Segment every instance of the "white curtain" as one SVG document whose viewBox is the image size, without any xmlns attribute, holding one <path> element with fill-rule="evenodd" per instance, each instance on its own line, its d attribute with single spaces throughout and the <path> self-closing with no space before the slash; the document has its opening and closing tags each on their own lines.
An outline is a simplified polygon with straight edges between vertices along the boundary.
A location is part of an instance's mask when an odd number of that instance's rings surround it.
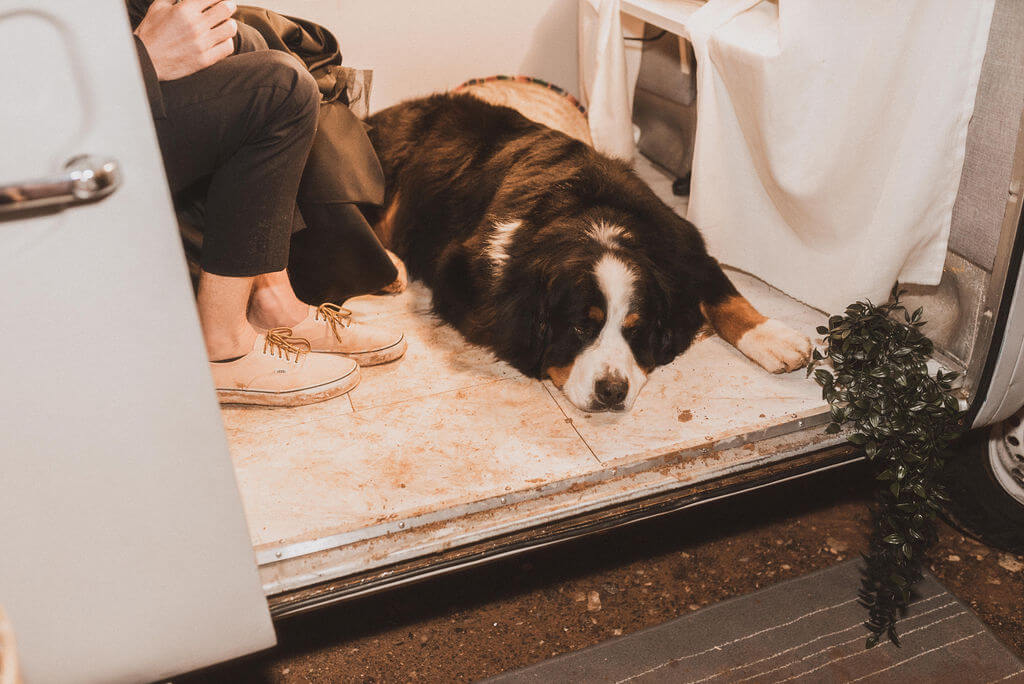
<svg viewBox="0 0 1024 684">
<path fill-rule="evenodd" d="M 995 0 L 778 0 L 711 0 L 688 19 L 687 26 L 698 61 L 698 124 L 688 216 L 706 236 L 710 252 L 722 261 L 752 273 L 811 305 L 834 313 L 860 297 L 884 302 L 894 282 L 938 284 L 944 261 L 952 209 L 962 169 L 965 141 Z M 631 104 L 622 98 L 601 108 L 628 112 Z"/>
<path fill-rule="evenodd" d="M 578 0 L 579 28 L 578 38 L 579 52 L 580 89 L 588 109 L 588 121 L 594 147 L 603 153 L 628 161 L 634 160 L 635 149 L 631 116 L 631 88 L 626 60 L 619 0 Z"/>
</svg>

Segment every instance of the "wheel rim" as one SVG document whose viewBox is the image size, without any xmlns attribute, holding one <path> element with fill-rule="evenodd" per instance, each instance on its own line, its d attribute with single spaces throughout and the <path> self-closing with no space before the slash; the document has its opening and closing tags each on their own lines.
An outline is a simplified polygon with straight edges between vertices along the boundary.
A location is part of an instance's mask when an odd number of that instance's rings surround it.
<svg viewBox="0 0 1024 684">
<path fill-rule="evenodd" d="M 1024 407 L 1014 415 L 1004 421 L 993 426 L 988 440 L 990 465 L 996 480 L 1005 491 L 1020 504 L 1024 506 Z"/>
</svg>

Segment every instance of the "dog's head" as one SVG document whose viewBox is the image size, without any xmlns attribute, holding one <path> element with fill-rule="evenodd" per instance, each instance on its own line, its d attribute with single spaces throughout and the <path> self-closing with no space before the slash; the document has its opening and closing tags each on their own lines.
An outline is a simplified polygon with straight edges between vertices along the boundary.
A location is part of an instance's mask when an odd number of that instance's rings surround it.
<svg viewBox="0 0 1024 684">
<path fill-rule="evenodd" d="M 543 284 L 542 302 L 534 318 L 531 344 L 540 374 L 549 377 L 576 407 L 586 411 L 626 411 L 632 407 L 649 374 L 656 366 L 666 364 L 689 346 L 704 320 L 700 310 L 699 278 L 688 273 L 689 264 L 683 263 L 669 269 L 659 266 L 649 247 L 632 235 L 628 227 L 609 221 L 587 219 L 585 226 L 560 226 L 560 234 L 576 236 L 561 243 L 556 254 L 546 255 L 544 275 L 538 278 Z"/>
</svg>

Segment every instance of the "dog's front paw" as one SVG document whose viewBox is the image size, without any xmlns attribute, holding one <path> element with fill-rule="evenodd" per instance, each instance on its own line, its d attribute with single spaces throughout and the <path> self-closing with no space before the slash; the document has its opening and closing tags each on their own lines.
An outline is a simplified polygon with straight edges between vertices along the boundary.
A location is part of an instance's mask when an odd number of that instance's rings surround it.
<svg viewBox="0 0 1024 684">
<path fill-rule="evenodd" d="M 812 348 L 810 341 L 806 336 L 773 319 L 767 319 L 742 335 L 735 345 L 742 353 L 768 371 L 774 373 L 781 373 L 795 370 L 804 366 L 809 362 Z"/>
</svg>

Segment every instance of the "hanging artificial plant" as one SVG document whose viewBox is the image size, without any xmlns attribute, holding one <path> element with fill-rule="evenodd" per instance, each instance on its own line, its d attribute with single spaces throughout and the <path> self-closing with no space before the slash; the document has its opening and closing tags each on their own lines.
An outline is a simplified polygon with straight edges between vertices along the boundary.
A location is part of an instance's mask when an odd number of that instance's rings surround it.
<svg viewBox="0 0 1024 684">
<path fill-rule="evenodd" d="M 867 648 L 876 645 L 883 634 L 899 646 L 895 623 L 908 604 L 912 586 L 920 579 L 926 551 L 937 539 L 936 522 L 941 502 L 947 498 L 941 483 L 943 466 L 951 455 L 949 447 L 962 431 L 961 413 L 952 385 L 957 373 L 929 372 L 926 364 L 933 350 L 932 342 L 922 333 L 922 308 L 910 313 L 899 302 L 900 292 L 894 287 L 890 303 L 878 306 L 860 301 L 849 306 L 843 315 L 830 316 L 827 326 L 816 329 L 824 338 L 824 351 L 815 350 L 808 374 L 813 372 L 831 409 L 831 420 L 825 432 L 837 434 L 845 423 L 854 427 L 848 441 L 863 448 L 879 482 L 873 514 L 874 521 L 860 598 L 869 610 Z M 831 364 L 832 372 L 818 366 Z"/>
</svg>

